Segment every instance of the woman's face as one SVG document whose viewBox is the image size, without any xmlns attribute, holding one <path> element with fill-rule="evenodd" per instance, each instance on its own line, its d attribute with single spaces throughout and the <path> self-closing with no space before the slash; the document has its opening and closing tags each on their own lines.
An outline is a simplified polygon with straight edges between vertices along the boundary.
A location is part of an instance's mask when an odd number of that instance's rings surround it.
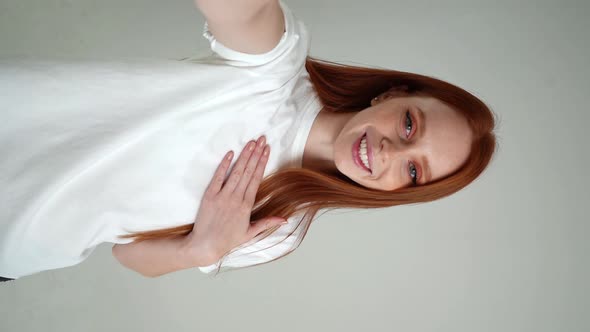
<svg viewBox="0 0 590 332">
<path fill-rule="evenodd" d="M 456 111 L 435 98 L 419 96 L 384 97 L 380 101 L 372 100 L 371 107 L 357 113 L 348 120 L 340 131 L 334 143 L 334 162 L 339 171 L 356 182 L 368 188 L 384 190 L 392 190 L 412 185 L 414 176 L 418 186 L 446 176 L 458 169 L 468 156 L 472 140 L 472 133 L 466 120 Z M 372 173 L 356 164 L 354 159 L 353 146 L 365 134 L 367 135 L 368 155 Z"/>
</svg>

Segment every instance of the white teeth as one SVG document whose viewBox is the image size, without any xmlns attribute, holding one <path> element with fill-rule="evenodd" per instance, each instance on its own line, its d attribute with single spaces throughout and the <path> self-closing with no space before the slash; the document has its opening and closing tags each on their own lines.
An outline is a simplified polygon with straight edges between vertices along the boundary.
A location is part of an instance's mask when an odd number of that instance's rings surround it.
<svg viewBox="0 0 590 332">
<path fill-rule="evenodd" d="M 370 169 L 368 161 L 367 152 L 367 150 L 366 137 L 363 137 L 360 144 L 359 149 L 359 155 L 361 160 L 365 166 L 369 169 Z"/>
</svg>

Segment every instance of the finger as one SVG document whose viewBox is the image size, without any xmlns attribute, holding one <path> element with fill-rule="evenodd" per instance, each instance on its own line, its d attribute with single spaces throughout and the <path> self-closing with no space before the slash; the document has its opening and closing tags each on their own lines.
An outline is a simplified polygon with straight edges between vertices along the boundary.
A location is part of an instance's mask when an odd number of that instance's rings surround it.
<svg viewBox="0 0 590 332">
<path fill-rule="evenodd" d="M 214 174 L 213 178 L 206 191 L 212 194 L 216 194 L 220 191 L 226 176 L 227 170 L 229 167 L 233 158 L 233 151 L 229 151 L 224 157 L 222 161 L 218 166 L 217 170 Z"/>
<path fill-rule="evenodd" d="M 288 222 L 279 217 L 270 217 L 256 222 L 251 225 L 248 231 L 249 240 L 253 238 L 262 232 L 275 226 L 281 226 Z"/>
<path fill-rule="evenodd" d="M 244 200 L 245 192 L 254 174 L 265 146 L 265 138 L 263 135 L 258 141 L 257 145 L 247 164 L 241 179 L 233 193 L 238 197 Z"/>
<path fill-rule="evenodd" d="M 239 182 L 242 176 L 242 174 L 255 146 L 255 141 L 251 140 L 242 151 L 239 158 L 234 165 L 230 175 L 228 179 L 225 184 L 221 190 L 228 193 L 232 193 Z"/>
<path fill-rule="evenodd" d="M 262 180 L 269 156 L 270 152 L 270 146 L 266 145 L 264 149 L 261 157 L 257 165 L 255 172 L 250 181 L 247 187 L 244 197 L 244 201 L 248 204 L 253 206 L 255 202 L 256 195 L 260 184 Z"/>
</svg>

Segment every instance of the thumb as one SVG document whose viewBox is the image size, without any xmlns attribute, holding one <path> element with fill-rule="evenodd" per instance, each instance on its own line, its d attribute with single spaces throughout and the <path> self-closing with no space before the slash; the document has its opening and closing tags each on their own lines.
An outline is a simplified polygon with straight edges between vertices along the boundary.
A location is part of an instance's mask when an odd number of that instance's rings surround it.
<svg viewBox="0 0 590 332">
<path fill-rule="evenodd" d="M 251 225 L 251 237 L 253 237 L 266 230 L 273 227 L 278 225 L 279 226 L 287 222 L 285 218 L 277 216 L 271 216 L 273 217 L 269 217 L 258 220 L 258 221 Z"/>
</svg>

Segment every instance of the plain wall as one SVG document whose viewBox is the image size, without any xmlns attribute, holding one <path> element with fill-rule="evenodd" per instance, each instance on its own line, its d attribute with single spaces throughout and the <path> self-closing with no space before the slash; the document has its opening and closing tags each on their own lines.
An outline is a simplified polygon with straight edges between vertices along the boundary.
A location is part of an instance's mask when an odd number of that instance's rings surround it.
<svg viewBox="0 0 590 332">
<path fill-rule="evenodd" d="M 214 279 L 193 268 L 150 280 L 121 266 L 111 255 L 111 244 L 102 244 L 89 259 L 77 266 L 37 274 L 0 285 L 0 331 L 17 331 L 378 331 L 497 332 L 590 331 L 588 215 L 588 133 L 589 115 L 590 3 L 586 1 L 443 1 L 429 3 L 401 1 L 285 0 L 296 16 L 303 20 L 313 36 L 310 55 L 342 63 L 374 66 L 426 74 L 457 84 L 484 100 L 499 115 L 498 134 L 500 148 L 490 168 L 471 186 L 445 199 L 431 203 L 374 210 L 339 210 L 317 217 L 300 247 L 286 258 L 264 265 L 224 274 Z M 202 32 L 204 19 L 191 1 L 0 0 L 0 55 L 144 56 L 175 59 L 210 51 Z"/>
</svg>

